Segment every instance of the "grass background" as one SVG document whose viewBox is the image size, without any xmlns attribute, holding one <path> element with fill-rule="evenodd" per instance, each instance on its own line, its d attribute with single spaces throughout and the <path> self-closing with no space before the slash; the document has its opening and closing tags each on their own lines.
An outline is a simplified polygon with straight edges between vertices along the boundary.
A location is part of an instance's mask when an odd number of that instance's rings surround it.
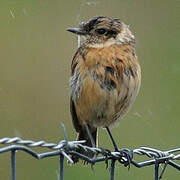
<svg viewBox="0 0 180 180">
<path fill-rule="evenodd" d="M 149 146 L 163 150 L 167 150 L 179 146 L 180 113 L 179 109 L 180 105 L 180 48 L 180 1 L 176 0 L 171 1 L 165 0 L 140 0 L 136 1 L 128 0 L 101 0 L 97 1 L 75 0 L 31 0 L 27 1 L 23 0 L 0 0 L 0 118 L 0 137 L 11 136 L 9 137 L 19 136 L 25 139 L 40 140 L 45 140 L 51 142 L 57 142 L 63 138 L 60 122 L 63 122 L 67 128 L 69 139 L 74 140 L 76 135 L 72 128 L 71 117 L 69 111 L 69 79 L 71 59 L 77 47 L 77 38 L 70 33 L 66 32 L 65 28 L 76 26 L 82 21 L 86 20 L 93 16 L 100 15 L 104 15 L 112 17 L 118 17 L 130 26 L 136 37 L 136 46 L 137 52 L 142 68 L 142 85 L 136 101 L 131 110 L 118 127 L 113 129 L 112 132 L 116 139 L 120 147 L 136 148 L 142 146 Z M 41 179 L 45 180 L 58 178 L 58 158 L 56 157 L 38 161 L 23 153 L 17 153 L 17 179 L 22 180 Z M 78 180 L 85 179 L 108 179 L 110 173 L 105 168 L 105 164 L 99 162 L 92 172 L 89 166 L 83 168 L 81 164 L 71 167 L 66 165 L 65 170 L 65 179 L 71 179 Z M 149 180 L 153 179 L 153 167 L 147 167 L 142 169 L 138 169 L 131 167 L 130 171 L 118 164 L 115 173 L 116 179 L 132 180 Z M 6 180 L 10 179 L 10 158 L 9 153 L 0 156 L 0 179 Z M 112 149 L 112 146 L 105 131 L 101 129 L 99 134 L 100 146 Z M 178 171 L 168 166 L 164 179 L 179 179 L 180 175 Z"/>
</svg>

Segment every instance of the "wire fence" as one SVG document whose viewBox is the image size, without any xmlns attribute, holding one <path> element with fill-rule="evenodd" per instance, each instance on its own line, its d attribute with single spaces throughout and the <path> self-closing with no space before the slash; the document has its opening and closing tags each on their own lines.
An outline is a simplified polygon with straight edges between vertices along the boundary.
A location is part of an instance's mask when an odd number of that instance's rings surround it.
<svg viewBox="0 0 180 180">
<path fill-rule="evenodd" d="M 107 149 L 101 148 L 94 148 L 83 145 L 84 141 L 68 141 L 67 134 L 64 126 L 63 125 L 64 139 L 58 143 L 49 143 L 44 141 L 40 141 L 24 140 L 18 137 L 11 138 L 7 137 L 0 139 L 0 144 L 7 145 L 0 148 L 0 154 L 11 151 L 11 180 L 16 180 L 16 151 L 24 151 L 32 156 L 37 159 L 41 159 L 50 157 L 55 156 L 59 156 L 59 180 L 63 180 L 64 174 L 64 156 L 69 161 L 67 162 L 74 163 L 70 155 L 76 156 L 76 157 L 89 163 L 93 166 L 95 164 L 99 162 L 105 162 L 108 168 L 108 162 L 111 161 L 110 168 L 110 180 L 114 180 L 115 164 L 118 162 L 122 164 L 126 167 L 130 168 L 130 164 L 138 168 L 154 165 L 154 180 L 158 180 L 162 178 L 167 166 L 169 165 L 176 169 L 180 171 L 180 164 L 174 161 L 180 160 L 180 148 L 172 149 L 173 150 L 163 151 L 148 147 L 142 147 L 135 149 L 131 150 L 127 149 L 120 149 L 117 151 L 111 151 Z M 49 148 L 51 150 L 43 153 L 38 153 L 31 149 L 34 147 Z M 90 158 L 78 152 L 81 149 L 93 153 L 95 157 Z M 135 155 L 145 156 L 151 160 L 141 161 L 143 162 L 138 162 L 134 159 Z M 160 169 L 160 165 L 164 166 Z"/>
</svg>

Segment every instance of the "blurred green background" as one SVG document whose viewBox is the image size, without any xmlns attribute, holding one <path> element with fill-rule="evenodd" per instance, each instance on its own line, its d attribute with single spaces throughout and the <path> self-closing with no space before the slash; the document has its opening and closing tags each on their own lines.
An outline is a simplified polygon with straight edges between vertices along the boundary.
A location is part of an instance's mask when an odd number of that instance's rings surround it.
<svg viewBox="0 0 180 180">
<path fill-rule="evenodd" d="M 0 122 L 0 137 L 10 136 L 11 137 L 18 136 L 25 139 L 40 140 L 45 140 L 49 142 L 57 142 L 63 138 L 62 130 L 60 126 L 60 122 L 64 123 L 67 129 L 69 139 L 74 140 L 76 136 L 75 132 L 72 128 L 71 117 L 69 111 L 69 79 L 71 59 L 77 47 L 77 40 L 75 36 L 65 30 L 68 27 L 77 26 L 79 22 L 84 21 L 93 16 L 100 15 L 104 15 L 112 17 L 118 17 L 130 26 L 136 37 L 136 48 L 142 68 L 142 84 L 141 89 L 136 101 L 128 115 L 121 121 L 119 126 L 113 129 L 112 132 L 116 139 L 120 147 L 134 148 L 142 146 L 149 146 L 163 150 L 174 148 L 180 146 L 180 109 L 180 19 L 180 1 L 176 0 L 171 1 L 165 0 L 141 0 L 137 1 L 129 0 L 98 0 L 100 1 L 72 0 L 0 0 Z M 53 180 L 58 179 L 58 157 L 50 158 L 38 161 L 23 153 L 17 153 L 17 180 L 37 180 L 41 179 L 46 180 Z M 83 180 L 84 179 L 109 179 L 109 171 L 105 169 L 105 163 L 100 163 L 95 166 L 93 172 L 89 166 L 84 167 L 80 164 L 78 165 L 65 167 L 65 179 Z M 148 167 L 141 169 L 131 167 L 130 171 L 118 164 L 115 173 L 116 179 L 131 180 L 149 180 L 153 179 L 153 167 Z M 0 179 L 5 180 L 10 179 L 10 158 L 9 153 L 0 156 Z M 111 149 L 113 149 L 106 132 L 101 129 L 99 135 L 100 146 Z M 178 171 L 168 166 L 164 179 L 180 179 L 180 175 Z"/>
</svg>

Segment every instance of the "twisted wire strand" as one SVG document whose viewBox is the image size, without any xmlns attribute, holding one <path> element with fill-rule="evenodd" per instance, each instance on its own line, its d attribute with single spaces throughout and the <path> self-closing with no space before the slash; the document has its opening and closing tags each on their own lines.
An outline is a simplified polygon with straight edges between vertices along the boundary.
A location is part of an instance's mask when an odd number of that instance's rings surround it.
<svg viewBox="0 0 180 180">
<path fill-rule="evenodd" d="M 60 141 L 58 144 L 54 143 L 49 143 L 45 141 L 40 141 L 24 140 L 18 137 L 12 137 L 14 138 L 6 137 L 5 137 L 0 139 L 0 144 L 12 144 L 23 145 L 29 147 L 39 147 L 48 148 L 54 150 L 60 150 L 64 153 L 68 153 L 68 151 L 76 150 L 77 149 L 81 148 L 85 150 L 86 151 L 90 151 L 95 154 L 98 154 L 112 156 L 113 158 L 117 158 L 122 157 L 122 155 L 121 151 L 117 152 L 109 151 L 111 150 L 106 150 L 102 148 L 97 148 L 89 147 L 82 144 L 85 142 L 84 140 L 80 141 L 67 141 L 67 139 L 65 140 Z M 148 147 L 142 147 L 132 150 L 134 154 L 148 156 L 146 157 L 153 158 L 164 158 L 162 157 L 172 160 L 180 160 L 180 153 L 180 148 L 177 148 L 166 151 L 163 151 L 156 149 Z M 179 154 L 172 154 L 174 153 L 179 153 Z"/>
<path fill-rule="evenodd" d="M 11 151 L 11 168 L 12 180 L 15 180 L 16 173 L 15 168 L 16 168 L 15 163 L 15 151 L 19 150 L 23 151 L 31 155 L 37 159 L 41 159 L 53 156 L 60 155 L 60 167 L 59 165 L 60 180 L 63 180 L 63 162 L 64 156 L 70 163 L 74 163 L 70 155 L 72 155 L 91 164 L 91 168 L 95 163 L 104 161 L 108 168 L 108 160 L 112 161 L 111 162 L 110 173 L 110 180 L 114 180 L 115 162 L 119 162 L 129 169 L 131 164 L 138 168 L 146 166 L 155 165 L 155 177 L 154 175 L 155 180 L 161 179 L 166 169 L 167 165 L 169 165 L 176 169 L 180 171 L 180 165 L 172 160 L 180 160 L 180 148 L 170 149 L 172 150 L 162 151 L 154 148 L 148 147 L 141 147 L 133 150 L 125 149 L 120 149 L 117 151 L 110 151 L 110 150 L 98 147 L 89 147 L 82 144 L 86 142 L 84 140 L 78 141 L 68 141 L 66 130 L 63 124 L 64 139 L 66 140 L 62 140 L 58 143 L 50 143 L 42 140 L 40 141 L 24 140 L 18 137 L 9 138 L 11 137 L 5 137 L 0 139 L 0 144 L 7 145 L 7 146 L 0 147 L 0 154 L 6 152 Z M 135 154 L 137 155 L 146 156 L 152 160 L 148 160 L 141 162 L 137 162 L 133 159 Z M 47 148 L 52 149 L 43 153 L 39 153 L 32 150 L 33 147 Z M 78 150 L 82 150 L 93 153 L 95 158 L 90 158 L 84 154 L 80 154 Z M 159 177 L 159 164 L 164 164 L 164 165 Z"/>
</svg>

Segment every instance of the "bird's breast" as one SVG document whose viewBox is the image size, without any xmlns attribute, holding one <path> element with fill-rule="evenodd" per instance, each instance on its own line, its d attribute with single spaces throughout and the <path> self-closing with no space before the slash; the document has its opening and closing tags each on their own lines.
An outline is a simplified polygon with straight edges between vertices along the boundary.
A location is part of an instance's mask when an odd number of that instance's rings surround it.
<svg viewBox="0 0 180 180">
<path fill-rule="evenodd" d="M 76 112 L 79 119 L 81 123 L 90 123 L 96 127 L 100 126 L 104 127 L 112 124 L 118 119 L 123 117 L 126 113 L 133 102 L 139 90 L 141 77 L 140 72 L 140 67 L 136 55 L 130 52 L 132 50 L 129 46 L 128 48 L 122 47 L 113 47 L 109 48 L 103 48 L 101 49 L 91 48 L 85 51 L 87 53 L 82 56 L 76 57 L 76 65 L 73 73 L 70 79 L 71 93 L 72 98 L 75 104 Z"/>
</svg>

